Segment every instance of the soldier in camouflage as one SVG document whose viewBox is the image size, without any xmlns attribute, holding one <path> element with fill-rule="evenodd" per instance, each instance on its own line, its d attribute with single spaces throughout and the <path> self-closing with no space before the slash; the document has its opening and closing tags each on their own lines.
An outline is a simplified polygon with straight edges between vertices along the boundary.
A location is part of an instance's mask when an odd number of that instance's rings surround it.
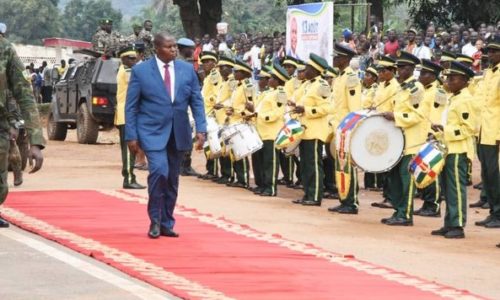
<svg viewBox="0 0 500 300">
<path fill-rule="evenodd" d="M 17 141 L 20 131 L 22 117 L 16 100 L 12 96 L 11 92 L 7 90 L 7 101 L 8 121 L 10 125 L 9 134 L 10 146 L 8 160 L 8 166 L 11 168 L 14 175 L 14 185 L 17 186 L 21 185 L 23 181 L 22 159 L 20 150 L 18 146 Z"/>
<path fill-rule="evenodd" d="M 139 37 L 142 30 L 143 29 L 141 25 L 137 24 L 135 24 L 131 27 L 133 28 L 133 33 L 129 36 L 128 36 L 126 40 L 129 45 L 132 45 L 136 43 L 136 41 L 140 40 L 140 37 Z"/>
<path fill-rule="evenodd" d="M 143 28 L 139 34 L 139 39 L 141 39 L 144 43 L 145 48 L 144 53 L 144 58 L 146 59 L 150 57 L 154 54 L 153 37 L 152 31 L 153 25 L 152 21 L 150 20 L 145 20 L 143 24 Z"/>
<path fill-rule="evenodd" d="M 94 35 L 92 39 L 93 45 L 93 50 L 95 51 L 102 52 L 106 55 L 112 57 L 118 50 L 122 42 L 124 41 L 120 33 L 112 30 L 113 21 L 109 19 L 103 19 L 101 22 L 101 29 Z"/>
<path fill-rule="evenodd" d="M 10 134 L 12 125 L 8 123 L 14 119 L 9 116 L 7 101 L 7 91 L 11 92 L 13 97 L 19 106 L 30 141 L 29 162 L 33 167 L 29 173 L 33 173 L 37 171 L 42 167 L 43 161 L 43 156 L 41 151 L 44 147 L 45 143 L 42 132 L 38 110 L 32 94 L 30 85 L 23 75 L 24 68 L 11 43 L 0 35 L 0 206 L 5 200 L 8 193 L 8 185 L 7 181 L 8 167 L 8 158 L 11 138 Z M 2 218 L 0 214 L 0 227 L 8 227 L 9 223 Z"/>
</svg>

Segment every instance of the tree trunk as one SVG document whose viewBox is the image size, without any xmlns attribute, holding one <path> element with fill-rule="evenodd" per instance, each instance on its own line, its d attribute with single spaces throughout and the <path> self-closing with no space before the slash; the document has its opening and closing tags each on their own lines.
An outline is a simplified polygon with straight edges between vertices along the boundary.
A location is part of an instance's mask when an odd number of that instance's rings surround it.
<svg viewBox="0 0 500 300">
<path fill-rule="evenodd" d="M 197 0 L 174 0 L 174 4 L 179 5 L 179 12 L 183 27 L 187 38 L 193 39 L 196 37 L 201 37 L 200 14 L 199 12 Z"/>
<path fill-rule="evenodd" d="M 372 4 L 370 9 L 371 11 L 371 15 L 377 16 L 376 17 L 376 22 L 384 22 L 383 9 L 383 5 L 382 0 L 368 0 L 368 2 Z"/>
<path fill-rule="evenodd" d="M 221 21 L 222 11 L 222 0 L 199 0 L 200 8 L 201 26 L 201 30 L 203 34 L 208 34 L 212 37 L 215 37 L 217 35 L 216 24 Z"/>
</svg>

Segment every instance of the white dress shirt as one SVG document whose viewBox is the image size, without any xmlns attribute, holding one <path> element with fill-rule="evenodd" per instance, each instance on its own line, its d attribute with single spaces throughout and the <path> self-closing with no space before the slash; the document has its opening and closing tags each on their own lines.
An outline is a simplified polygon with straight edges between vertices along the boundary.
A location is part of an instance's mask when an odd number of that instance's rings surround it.
<svg viewBox="0 0 500 300">
<path fill-rule="evenodd" d="M 175 88 L 175 78 L 174 61 L 170 61 L 168 64 L 168 69 L 170 76 L 170 95 L 172 102 L 174 102 Z M 162 61 L 156 56 L 155 57 L 158 67 L 160 74 L 163 80 L 163 83 L 165 80 L 165 73 L 164 75 L 165 67 L 165 63 Z"/>
<path fill-rule="evenodd" d="M 471 57 L 478 51 L 476 47 L 469 42 L 461 48 L 463 49 L 461 50 L 462 54 L 466 55 Z"/>
</svg>

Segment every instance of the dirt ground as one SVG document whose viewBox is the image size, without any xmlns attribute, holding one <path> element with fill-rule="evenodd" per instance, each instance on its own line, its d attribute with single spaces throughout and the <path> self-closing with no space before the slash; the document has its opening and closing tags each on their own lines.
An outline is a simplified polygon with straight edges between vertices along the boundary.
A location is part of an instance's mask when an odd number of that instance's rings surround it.
<svg viewBox="0 0 500 300">
<path fill-rule="evenodd" d="M 413 227 L 392 227 L 381 224 L 379 219 L 392 215 L 391 210 L 370 207 L 370 203 L 381 199 L 381 194 L 360 189 L 361 206 L 359 215 L 341 215 L 329 213 L 326 208 L 337 204 L 338 200 L 324 200 L 322 207 L 304 207 L 291 204 L 291 200 L 301 197 L 301 192 L 280 186 L 278 198 L 263 198 L 243 189 L 226 187 L 191 177 L 181 177 L 179 203 L 219 217 L 223 216 L 238 223 L 247 224 L 260 231 L 279 234 L 286 238 L 314 244 L 337 253 L 353 255 L 358 259 L 384 266 L 491 298 L 500 299 L 500 250 L 494 246 L 500 242 L 500 230 L 490 229 L 474 226 L 474 222 L 487 217 L 487 210 L 477 209 L 468 209 L 468 225 L 466 229 L 466 240 L 448 240 L 430 235 L 430 231 L 442 226 L 442 218 L 427 218 L 415 216 Z M 44 169 L 33 175 L 26 174 L 24 185 L 10 190 L 97 189 L 121 189 L 122 179 L 120 173 L 120 152 L 118 144 L 118 132 L 101 132 L 98 145 L 81 145 L 76 142 L 76 132 L 71 130 L 65 142 L 50 142 L 44 151 L 45 159 Z M 201 151 L 193 154 L 195 169 L 204 173 L 204 158 Z M 468 191 L 468 202 L 476 202 L 480 193 L 470 187 Z M 136 171 L 139 183 L 146 184 L 147 171 Z M 476 162 L 474 172 L 474 183 L 478 182 L 479 173 Z M 176 229 L 182 234 L 182 224 L 177 224 Z M 415 207 L 420 207 L 421 201 L 415 199 Z M 143 189 L 136 194 L 147 195 Z"/>
</svg>

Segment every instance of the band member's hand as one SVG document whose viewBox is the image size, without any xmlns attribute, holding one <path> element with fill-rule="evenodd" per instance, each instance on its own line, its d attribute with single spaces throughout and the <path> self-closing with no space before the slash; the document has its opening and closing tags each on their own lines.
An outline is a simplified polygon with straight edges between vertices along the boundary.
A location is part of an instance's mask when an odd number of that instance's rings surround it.
<svg viewBox="0 0 500 300">
<path fill-rule="evenodd" d="M 292 101 L 288 101 L 287 104 L 288 106 L 295 107 L 296 105 L 296 103 Z"/>
<path fill-rule="evenodd" d="M 19 130 L 15 128 L 12 128 L 12 126 L 9 130 L 9 139 L 12 140 L 17 140 L 17 139 L 19 135 Z"/>
<path fill-rule="evenodd" d="M 438 124 L 432 124 L 431 127 L 431 129 L 437 132 L 442 132 L 443 130 L 443 126 Z"/>
<path fill-rule="evenodd" d="M 227 108 L 226 111 L 226 115 L 228 116 L 232 116 L 234 112 L 234 109 L 232 108 Z"/>
<path fill-rule="evenodd" d="M 134 155 L 136 155 L 139 151 L 140 147 L 138 141 L 136 140 L 131 140 L 133 141 L 128 141 L 127 144 L 129 151 Z"/>
<path fill-rule="evenodd" d="M 245 107 L 246 109 L 252 112 L 254 112 L 254 107 L 253 103 L 249 102 L 246 102 Z"/>
<path fill-rule="evenodd" d="M 222 105 L 224 104 L 218 103 L 214 105 L 214 109 L 217 110 L 221 109 L 225 106 Z"/>
<path fill-rule="evenodd" d="M 301 114 L 305 112 L 305 110 L 303 106 L 296 106 L 294 110 L 292 111 L 298 114 Z"/>
<path fill-rule="evenodd" d="M 202 150 L 205 140 L 205 133 L 197 133 L 196 136 L 196 141 L 195 150 Z"/>
<path fill-rule="evenodd" d="M 382 114 L 382 115 L 386 120 L 393 121 L 395 120 L 394 115 L 392 112 L 386 112 Z"/>
<path fill-rule="evenodd" d="M 41 168 L 43 164 L 43 157 L 40 146 L 35 145 L 31 145 L 30 148 L 28 155 L 28 159 L 31 170 L 28 172 L 31 174 L 36 172 L 41 169 Z"/>
<path fill-rule="evenodd" d="M 252 114 L 244 117 L 245 122 L 246 121 L 249 121 L 258 115 L 256 114 L 258 113 L 254 113 Z"/>
</svg>

